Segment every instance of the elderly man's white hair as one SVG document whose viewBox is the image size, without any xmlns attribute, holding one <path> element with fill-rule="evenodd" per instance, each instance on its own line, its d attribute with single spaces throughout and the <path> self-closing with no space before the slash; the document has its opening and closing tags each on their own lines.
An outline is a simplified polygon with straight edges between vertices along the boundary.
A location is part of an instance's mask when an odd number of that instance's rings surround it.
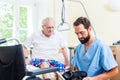
<svg viewBox="0 0 120 80">
<path fill-rule="evenodd" d="M 51 17 L 45 17 L 47 18 L 43 19 L 42 23 L 44 26 L 45 22 L 45 21 L 50 20 L 54 22 L 55 23 L 54 19 Z"/>
</svg>

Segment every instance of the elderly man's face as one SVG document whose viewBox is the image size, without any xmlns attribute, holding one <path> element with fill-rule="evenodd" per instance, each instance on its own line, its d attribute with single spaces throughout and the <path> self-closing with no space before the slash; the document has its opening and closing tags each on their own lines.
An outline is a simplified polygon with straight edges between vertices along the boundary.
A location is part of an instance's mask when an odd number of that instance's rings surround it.
<svg viewBox="0 0 120 80">
<path fill-rule="evenodd" d="M 55 27 L 54 21 L 50 20 L 46 20 L 43 25 L 42 28 L 43 26 L 43 33 L 46 37 L 50 37 L 54 32 L 54 25 Z"/>
</svg>

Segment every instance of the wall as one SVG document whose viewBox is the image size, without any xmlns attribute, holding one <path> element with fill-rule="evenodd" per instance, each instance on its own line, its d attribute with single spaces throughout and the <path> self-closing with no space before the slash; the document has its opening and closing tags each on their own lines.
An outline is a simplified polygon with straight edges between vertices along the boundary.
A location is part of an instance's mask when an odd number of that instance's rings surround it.
<svg viewBox="0 0 120 80">
<path fill-rule="evenodd" d="M 95 30 L 98 37 L 106 42 L 106 43 L 111 44 L 116 41 L 120 39 L 119 36 L 120 32 L 119 30 L 120 24 L 119 20 L 120 22 L 120 11 L 116 11 L 112 10 L 108 7 L 108 4 L 106 0 L 99 0 L 99 3 L 98 0 L 81 0 L 85 7 L 87 11 L 92 24 Z M 73 46 L 79 43 L 79 41 L 77 39 L 73 29 L 72 24 L 77 17 L 82 16 L 86 16 L 84 11 L 80 3 L 68 1 L 66 1 L 66 11 L 67 21 L 70 25 L 71 26 L 71 30 L 67 32 L 68 36 L 68 40 L 69 40 L 68 42 L 70 46 Z M 54 13 L 56 14 L 55 17 L 57 21 L 61 21 L 59 20 L 60 16 L 61 6 L 60 7 L 61 3 L 61 0 L 55 0 L 55 9 Z"/>
<path fill-rule="evenodd" d="M 98 37 L 103 40 L 107 43 L 111 45 L 114 42 L 120 39 L 119 36 L 120 32 L 119 30 L 120 24 L 119 20 L 120 22 L 120 11 L 115 11 L 110 9 L 108 6 L 107 0 L 81 0 L 81 1 L 84 5 L 86 9 L 92 24 L 96 32 L 97 36 Z M 69 46 L 76 46 L 79 42 L 76 35 L 75 36 L 74 30 L 72 25 L 76 18 L 80 16 L 86 16 L 86 15 L 80 3 L 74 2 L 68 1 L 70 0 L 65 0 L 66 14 L 66 20 L 69 24 L 71 28 L 71 30 L 62 32 L 66 37 L 68 41 Z M 44 17 L 49 16 L 55 18 L 56 22 L 56 28 L 57 26 L 61 21 L 61 13 L 62 1 L 60 0 L 41 0 L 38 5 L 39 5 L 39 21 L 38 19 L 39 27 L 41 21 Z M 43 5 L 44 4 L 46 5 Z"/>
<path fill-rule="evenodd" d="M 92 0 L 90 3 L 90 1 L 86 2 L 87 8 L 88 12 L 90 15 L 91 20 L 95 28 L 97 34 L 99 38 L 103 39 L 105 41 L 109 44 L 111 44 L 116 41 L 119 40 L 119 32 L 120 34 L 119 28 L 120 22 L 119 24 L 120 16 L 120 12 L 110 10 L 108 6 L 107 7 L 107 2 L 104 2 L 107 0 L 100 0 L 98 4 L 98 1 L 96 0 Z M 94 4 L 92 3 L 91 2 L 94 2 Z"/>
</svg>

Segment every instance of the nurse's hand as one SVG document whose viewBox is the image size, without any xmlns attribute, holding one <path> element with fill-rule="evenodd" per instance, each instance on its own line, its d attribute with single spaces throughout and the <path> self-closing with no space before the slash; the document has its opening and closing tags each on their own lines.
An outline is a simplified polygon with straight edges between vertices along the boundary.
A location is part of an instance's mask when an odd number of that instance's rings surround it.
<svg viewBox="0 0 120 80">
<path fill-rule="evenodd" d="M 82 79 L 84 80 L 96 80 L 92 77 L 86 77 L 84 78 Z"/>
</svg>

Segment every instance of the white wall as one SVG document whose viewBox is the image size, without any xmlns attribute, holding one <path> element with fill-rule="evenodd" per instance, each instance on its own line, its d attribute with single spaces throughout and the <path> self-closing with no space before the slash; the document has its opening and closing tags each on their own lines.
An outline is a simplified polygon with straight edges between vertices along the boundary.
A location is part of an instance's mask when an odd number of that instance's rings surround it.
<svg viewBox="0 0 120 80">
<path fill-rule="evenodd" d="M 118 40 L 120 40 L 120 36 L 119 38 L 120 33 L 119 29 L 120 25 L 120 11 L 116 11 L 110 10 L 107 4 L 107 1 L 105 0 L 81 0 L 85 7 L 87 11 L 90 18 L 92 24 L 95 30 L 98 37 L 103 40 L 110 45 L 114 42 Z M 72 28 L 72 24 L 77 17 L 82 16 L 86 16 L 84 12 L 82 7 L 81 7 L 80 3 L 79 3 L 68 1 L 66 5 L 67 5 L 67 20 L 68 22 L 71 26 Z M 74 46 L 79 43 L 75 34 L 73 28 L 69 31 L 68 41 L 69 40 L 68 42 L 70 46 Z M 56 12 L 56 17 L 59 16 L 60 8 L 58 5 L 56 5 L 56 9 L 55 14 Z M 61 0 L 57 0 L 56 3 L 60 3 Z"/>
<path fill-rule="evenodd" d="M 97 36 L 105 41 L 109 44 L 111 44 L 115 41 L 119 40 L 120 39 L 119 37 L 119 33 L 120 33 L 119 29 L 120 21 L 119 23 L 120 19 L 120 12 L 116 12 L 109 9 L 108 10 L 107 4 L 108 3 L 104 1 L 106 0 L 99 0 L 99 4 L 97 0 L 92 0 L 90 3 L 90 1 L 86 2 L 87 7 L 86 5 L 88 11 L 90 15 L 91 20 L 93 24 L 97 34 Z M 94 4 L 92 3 L 91 2 L 94 2 Z"/>
<path fill-rule="evenodd" d="M 35 0 L 36 1 L 35 2 L 34 1 L 34 0 L 30 0 L 32 1 L 31 2 L 33 1 L 34 3 L 33 3 L 30 3 L 29 6 L 29 13 L 27 13 L 31 15 L 27 18 L 29 18 L 29 22 L 32 23 L 33 23 L 33 25 L 29 24 L 31 25 L 28 24 L 28 25 L 34 27 L 32 28 L 34 33 L 35 32 L 36 32 L 41 29 L 41 23 L 44 18 L 49 16 L 50 17 L 54 17 L 54 13 L 53 9 L 54 11 L 53 5 L 54 7 L 53 2 L 54 1 L 48 0 Z"/>
<path fill-rule="evenodd" d="M 109 8 L 107 4 L 107 0 L 81 0 L 84 5 L 86 9 L 92 24 L 95 30 L 98 37 L 106 42 L 111 45 L 114 42 L 120 39 L 119 36 L 120 32 L 119 30 L 120 24 L 119 20 L 120 22 L 120 11 L 114 11 Z M 86 15 L 80 3 L 78 1 L 78 3 L 76 2 L 66 1 L 66 15 L 67 13 L 66 17 L 67 21 L 70 25 L 71 26 L 71 30 L 62 32 L 66 37 L 67 35 L 68 42 L 69 46 L 76 46 L 79 42 L 76 35 L 75 36 L 74 30 L 72 26 L 73 23 L 77 17 L 82 16 L 86 16 Z M 55 18 L 56 22 L 56 27 L 61 21 L 61 13 L 62 1 L 60 0 L 41 0 L 39 1 L 41 2 L 37 3 L 39 11 L 36 19 L 36 22 L 38 22 L 38 27 L 42 26 L 41 25 L 41 23 L 42 19 L 48 16 Z M 35 26 L 36 30 L 38 29 Z"/>
<path fill-rule="evenodd" d="M 41 2 L 37 3 L 39 7 L 38 12 L 39 10 L 38 14 L 39 13 L 38 19 L 39 18 L 38 22 L 39 22 L 38 28 L 42 27 L 41 26 L 41 23 L 44 18 L 49 17 L 54 17 L 54 10 L 53 12 L 54 8 L 53 5 L 54 7 L 53 2 L 55 0 L 41 0 L 39 1 Z"/>
</svg>

